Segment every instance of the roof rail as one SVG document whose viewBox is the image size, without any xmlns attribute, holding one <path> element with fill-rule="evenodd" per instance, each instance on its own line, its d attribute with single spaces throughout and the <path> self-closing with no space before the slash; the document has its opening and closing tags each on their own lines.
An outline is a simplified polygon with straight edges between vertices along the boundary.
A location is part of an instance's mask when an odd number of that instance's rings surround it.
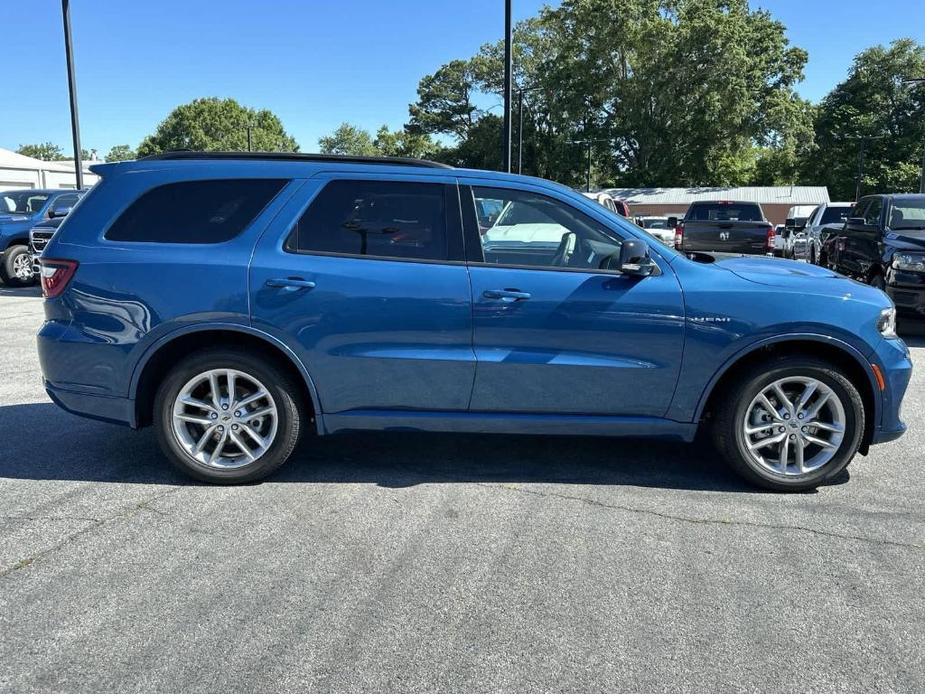
<svg viewBox="0 0 925 694">
<path fill-rule="evenodd" d="M 432 161 L 407 157 L 369 156 L 361 156 L 330 154 L 278 152 L 245 152 L 174 150 L 139 158 L 139 160 L 261 160 L 339 163 L 356 163 L 453 169 L 450 165 Z"/>
</svg>

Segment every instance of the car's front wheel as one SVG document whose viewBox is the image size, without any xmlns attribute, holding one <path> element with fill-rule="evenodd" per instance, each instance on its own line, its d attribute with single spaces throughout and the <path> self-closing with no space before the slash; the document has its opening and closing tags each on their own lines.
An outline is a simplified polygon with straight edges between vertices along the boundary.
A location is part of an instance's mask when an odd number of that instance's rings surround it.
<svg viewBox="0 0 925 694">
<path fill-rule="evenodd" d="M 304 416 L 299 398 L 300 390 L 288 375 L 265 360 L 256 358 L 244 351 L 217 349 L 195 353 L 178 363 L 158 389 L 154 405 L 154 421 L 160 445 L 168 459 L 183 472 L 200 480 L 223 484 L 248 482 L 267 476 L 286 461 L 297 444 Z"/>
<path fill-rule="evenodd" d="M 11 246 L 4 254 L 0 266 L 0 279 L 9 286 L 18 287 L 32 285 L 36 280 L 28 247 L 24 245 Z"/>
<path fill-rule="evenodd" d="M 786 357 L 780 359 L 761 374 L 746 373 L 724 390 L 717 406 L 713 434 L 717 447 L 735 471 L 756 485 L 779 491 L 797 491 L 811 489 L 841 472 L 851 461 L 859 448 L 865 421 L 863 401 L 857 389 L 840 371 L 823 361 L 807 357 Z"/>
</svg>

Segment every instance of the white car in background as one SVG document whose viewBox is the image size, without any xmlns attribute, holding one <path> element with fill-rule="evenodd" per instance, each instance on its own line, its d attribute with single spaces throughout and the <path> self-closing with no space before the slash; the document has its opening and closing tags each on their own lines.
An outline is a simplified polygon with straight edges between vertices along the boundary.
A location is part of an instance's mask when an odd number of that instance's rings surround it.
<svg viewBox="0 0 925 694">
<path fill-rule="evenodd" d="M 850 202 L 830 202 L 822 204 L 815 208 L 808 218 L 805 229 L 808 247 L 808 261 L 813 264 L 823 265 L 822 259 L 822 252 L 823 244 L 827 236 L 834 232 L 840 231 L 844 226 L 854 203 Z"/>
<path fill-rule="evenodd" d="M 597 202 L 611 211 L 616 213 L 624 217 L 629 217 L 629 207 L 625 201 L 616 199 L 609 194 L 603 191 L 596 192 L 581 192 L 582 195 Z"/>
<path fill-rule="evenodd" d="M 675 237 L 675 229 L 670 223 L 668 217 L 662 216 L 637 216 L 634 220 L 636 224 L 644 229 L 650 234 L 667 245 L 673 246 Z"/>
</svg>

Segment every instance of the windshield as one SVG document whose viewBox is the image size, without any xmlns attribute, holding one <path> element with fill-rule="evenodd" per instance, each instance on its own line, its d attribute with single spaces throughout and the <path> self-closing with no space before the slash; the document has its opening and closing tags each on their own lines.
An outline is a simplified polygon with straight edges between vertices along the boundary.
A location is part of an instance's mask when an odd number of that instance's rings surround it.
<svg viewBox="0 0 925 694">
<path fill-rule="evenodd" d="M 669 227 L 667 218 L 642 218 L 638 221 L 642 227 L 646 229 L 669 229 Z"/>
<path fill-rule="evenodd" d="M 847 218 L 851 209 L 851 206 L 842 206 L 836 207 L 830 206 L 825 209 L 819 224 L 827 224 L 844 222 Z"/>
<path fill-rule="evenodd" d="M 690 208 L 687 219 L 691 221 L 753 221 L 758 222 L 764 219 L 760 208 L 757 204 L 722 202 L 714 203 L 695 203 Z"/>
<path fill-rule="evenodd" d="M 49 197 L 47 194 L 42 194 L 29 190 L 23 191 L 8 191 L 0 192 L 0 213 L 27 214 L 33 214 L 38 212 L 42 209 Z"/>
<path fill-rule="evenodd" d="M 925 197 L 913 199 L 894 199 L 891 210 L 889 227 L 894 231 L 903 230 L 925 230 Z"/>
</svg>

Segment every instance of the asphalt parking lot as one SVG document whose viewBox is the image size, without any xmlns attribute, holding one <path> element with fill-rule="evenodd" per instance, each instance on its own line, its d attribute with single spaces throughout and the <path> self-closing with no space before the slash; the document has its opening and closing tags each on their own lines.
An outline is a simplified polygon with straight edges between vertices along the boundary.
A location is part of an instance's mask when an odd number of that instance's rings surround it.
<svg viewBox="0 0 925 694">
<path fill-rule="evenodd" d="M 857 459 L 836 482 L 811 494 L 777 495 L 746 488 L 703 448 L 620 440 L 395 434 L 308 440 L 290 464 L 268 482 L 231 489 L 197 485 L 168 470 L 151 435 L 70 416 L 49 403 L 42 389 L 33 338 L 43 318 L 38 291 L 0 289 L 0 692 L 342 692 L 925 691 L 925 340 L 910 339 L 918 367 L 903 411 L 911 430 L 905 437 Z"/>
</svg>

